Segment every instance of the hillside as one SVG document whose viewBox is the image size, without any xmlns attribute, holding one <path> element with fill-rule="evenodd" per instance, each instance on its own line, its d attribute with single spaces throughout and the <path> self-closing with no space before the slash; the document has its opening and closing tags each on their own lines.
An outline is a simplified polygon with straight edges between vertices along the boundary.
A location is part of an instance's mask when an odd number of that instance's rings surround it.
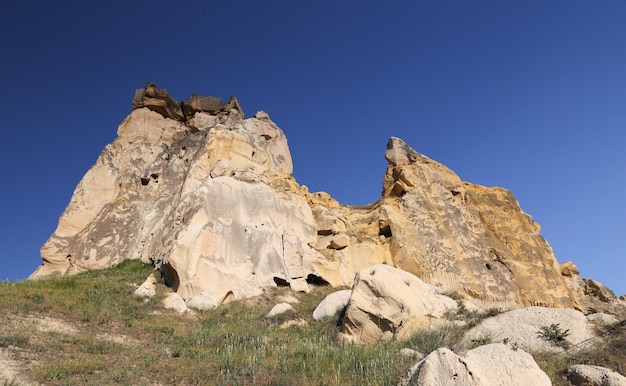
<svg viewBox="0 0 626 386">
<path fill-rule="evenodd" d="M 415 349 L 425 354 L 443 345 L 461 351 L 463 329 L 444 328 L 418 334 L 404 342 L 393 341 L 372 346 L 359 346 L 337 341 L 337 318 L 319 322 L 312 319 L 311 314 L 318 302 L 333 289 L 327 286 L 316 287 L 308 294 L 294 293 L 286 288 L 269 289 L 258 297 L 231 303 L 213 310 L 191 312 L 185 315 L 164 308 L 160 302 L 170 290 L 159 280 L 156 297 L 146 301 L 133 295 L 135 289 L 153 270 L 151 266 L 135 261 L 128 261 L 114 268 L 92 271 L 73 276 L 0 285 L 0 307 L 4 310 L 0 327 L 0 384 L 12 385 L 35 384 L 58 385 L 82 384 L 183 385 L 193 384 L 352 385 L 396 385 L 417 359 L 402 353 L 403 348 Z M 554 385 L 566 385 L 563 372 L 570 364 L 581 363 L 600 365 L 624 373 L 626 360 L 626 332 L 623 322 L 597 342 L 601 345 L 561 354 L 534 353 L 536 361 L 551 377 Z M 265 317 L 269 310 L 286 297 L 296 297 L 300 302 L 294 304 L 295 313 L 272 318 Z M 483 318 L 488 315 L 467 313 L 463 319 Z"/>
</svg>

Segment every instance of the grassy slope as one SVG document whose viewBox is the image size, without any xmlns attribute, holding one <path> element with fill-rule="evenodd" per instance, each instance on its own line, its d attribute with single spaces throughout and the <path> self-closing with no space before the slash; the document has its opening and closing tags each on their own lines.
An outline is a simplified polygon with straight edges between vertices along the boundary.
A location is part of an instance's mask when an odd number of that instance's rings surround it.
<svg viewBox="0 0 626 386">
<path fill-rule="evenodd" d="M 319 287 L 309 294 L 295 294 L 301 302 L 294 305 L 297 314 L 269 320 L 263 316 L 278 302 L 278 295 L 291 293 L 286 289 L 272 289 L 256 299 L 228 304 L 215 310 L 197 313 L 194 317 L 182 316 L 162 308 L 159 301 L 169 289 L 158 283 L 157 297 L 146 302 L 133 296 L 133 291 L 152 271 L 151 267 L 136 261 L 127 261 L 114 268 L 84 273 L 76 276 L 16 283 L 0 283 L 0 349 L 22 366 L 21 375 L 11 380 L 0 380 L 0 384 L 40 383 L 54 385 L 91 384 L 95 385 L 110 384 L 151 385 L 157 384 L 282 385 L 393 385 L 399 381 L 407 368 L 416 361 L 400 354 L 400 348 L 411 347 L 427 353 L 443 345 L 454 347 L 464 329 L 450 326 L 431 332 L 418 334 L 409 342 L 392 342 L 369 347 L 358 347 L 337 341 L 335 321 L 315 322 L 310 315 L 323 296 L 337 289 Z M 561 372 L 570 363 L 590 363 L 602 365 L 624 372 L 623 365 L 626 361 L 626 331 L 619 329 L 612 343 L 602 348 L 579 354 L 574 358 L 567 356 L 537 356 L 538 362 L 559 385 Z M 479 320 L 465 312 L 456 316 L 474 323 Z M 279 328 L 286 320 L 295 320 L 301 324 L 285 328 Z"/>
</svg>

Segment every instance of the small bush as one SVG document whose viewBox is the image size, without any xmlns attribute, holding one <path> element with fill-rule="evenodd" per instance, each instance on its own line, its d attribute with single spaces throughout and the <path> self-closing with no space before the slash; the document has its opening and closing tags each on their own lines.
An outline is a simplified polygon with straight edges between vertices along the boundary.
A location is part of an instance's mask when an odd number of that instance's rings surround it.
<svg viewBox="0 0 626 386">
<path fill-rule="evenodd" d="M 563 330 L 558 323 L 554 323 L 549 326 L 542 326 L 538 332 L 540 337 L 545 340 L 553 343 L 560 347 L 567 348 L 567 343 L 565 338 L 570 335 L 569 329 Z"/>
</svg>

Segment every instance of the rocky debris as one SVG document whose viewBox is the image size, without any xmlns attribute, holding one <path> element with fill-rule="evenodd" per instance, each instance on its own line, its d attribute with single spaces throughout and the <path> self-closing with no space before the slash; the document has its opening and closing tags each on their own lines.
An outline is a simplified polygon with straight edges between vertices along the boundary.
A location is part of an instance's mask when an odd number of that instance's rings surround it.
<svg viewBox="0 0 626 386">
<path fill-rule="evenodd" d="M 442 294 L 438 288 L 427 284 L 411 274 L 396 268 L 383 264 L 379 264 L 362 270 L 357 274 L 350 298 L 342 322 L 341 338 L 359 344 L 372 344 L 393 339 L 403 340 L 407 339 L 418 330 L 426 328 L 434 321 L 443 317 L 446 312 L 457 308 L 457 302 Z"/>
<path fill-rule="evenodd" d="M 148 298 L 153 298 L 156 294 L 156 279 L 154 274 L 150 274 L 146 280 L 134 291 L 134 294 L 139 297 Z"/>
<path fill-rule="evenodd" d="M 145 88 L 136 90 L 135 95 L 132 101 L 132 105 L 133 109 L 143 108 L 145 107 L 162 115 L 163 117 L 179 121 L 184 121 L 184 117 L 179 103 L 169 95 L 166 89 L 160 89 L 151 83 L 147 83 Z"/>
<path fill-rule="evenodd" d="M 295 312 L 295 310 L 291 304 L 287 303 L 280 303 L 278 304 L 277 304 L 270 310 L 266 316 L 266 318 L 272 318 L 288 312 Z"/>
<path fill-rule="evenodd" d="M 513 350 L 501 343 L 495 343 L 478 347 L 469 351 L 464 356 L 459 356 L 447 348 L 441 348 L 431 353 L 411 368 L 400 384 L 401 385 L 440 386 L 451 386 L 456 385 L 460 386 L 515 385 L 523 386 L 530 385 L 538 386 L 543 385 L 551 385 L 550 379 L 539 367 L 531 355 L 521 350 Z"/>
<path fill-rule="evenodd" d="M 312 316 L 315 321 L 322 321 L 337 316 L 345 309 L 349 301 L 352 291 L 353 290 L 340 290 L 342 291 L 337 291 L 326 296 L 318 305 L 313 312 Z"/>
<path fill-rule="evenodd" d="M 626 386 L 626 377 L 609 369 L 603 367 L 590 365 L 577 364 L 569 367 L 567 371 L 567 379 L 575 386 Z"/>
<path fill-rule="evenodd" d="M 464 339 L 467 344 L 487 338 L 495 342 L 506 341 L 523 349 L 530 352 L 548 351 L 553 352 L 562 352 L 567 347 L 582 346 L 596 336 L 595 329 L 582 312 L 571 309 L 562 309 L 539 307 L 530 307 L 528 308 L 512 310 L 483 320 L 480 324 L 468 331 Z M 564 339 L 561 345 L 553 340 L 547 339 L 541 335 L 542 328 L 551 326 L 556 324 Z"/>
<path fill-rule="evenodd" d="M 174 310 L 180 314 L 184 314 L 188 309 L 186 304 L 183 298 L 176 293 L 171 293 L 166 295 L 162 302 L 164 308 Z"/>
</svg>

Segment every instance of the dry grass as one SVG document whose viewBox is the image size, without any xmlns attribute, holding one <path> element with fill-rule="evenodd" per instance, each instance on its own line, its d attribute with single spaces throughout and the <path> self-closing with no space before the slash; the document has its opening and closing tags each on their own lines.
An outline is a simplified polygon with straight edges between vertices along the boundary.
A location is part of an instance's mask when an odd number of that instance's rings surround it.
<svg viewBox="0 0 626 386">
<path fill-rule="evenodd" d="M 400 355 L 400 348 L 409 347 L 427 353 L 441 346 L 456 347 L 466 329 L 496 312 L 474 314 L 461 307 L 450 319 L 467 321 L 465 326 L 444 323 L 438 328 L 420 332 L 407 342 L 393 342 L 366 348 L 338 342 L 336 321 L 316 322 L 311 317 L 313 309 L 325 295 L 338 289 L 317 286 L 310 294 L 294 294 L 285 288 L 270 289 L 257 298 L 228 304 L 211 311 L 198 312 L 192 317 L 180 315 L 162 308 L 159 301 L 169 289 L 159 282 L 156 298 L 146 302 L 133 296 L 133 291 L 152 271 L 151 267 L 136 261 L 127 261 L 114 268 L 84 273 L 76 276 L 18 283 L 0 282 L 0 354 L 10 359 L 12 373 L 19 372 L 19 378 L 0 378 L 0 385 L 14 385 L 26 383 L 53 385 L 94 385 L 113 384 L 136 385 L 242 385 L 395 385 L 415 360 Z M 626 331 L 619 326 L 607 333 L 609 344 L 568 355 L 536 354 L 537 361 L 558 386 L 565 370 L 571 363 L 597 364 L 624 373 L 626 360 Z M 296 296 L 301 302 L 293 305 L 297 312 L 271 319 L 263 317 L 286 293 Z M 291 327 L 281 328 L 293 321 Z"/>
<path fill-rule="evenodd" d="M 287 289 L 272 289 L 260 297 L 242 302 L 234 302 L 210 311 L 196 313 L 195 317 L 181 316 L 162 308 L 158 297 L 147 302 L 133 297 L 134 286 L 139 284 L 152 272 L 151 267 L 136 261 L 128 261 L 114 268 L 88 272 L 77 276 L 29 282 L 0 283 L 0 307 L 4 312 L 0 319 L 0 347 L 7 350 L 23 364 L 22 381 L 52 385 L 94 384 L 169 385 L 209 384 L 230 385 L 250 384 L 267 385 L 349 385 L 353 384 L 394 385 L 411 363 L 398 352 L 403 345 L 392 343 L 366 348 L 337 342 L 335 321 L 315 322 L 310 316 L 317 303 L 335 288 L 319 287 L 309 294 L 296 294 L 301 303 L 294 304 L 297 313 L 268 320 L 264 316 L 277 302 L 278 295 L 289 293 Z M 279 327 L 290 318 L 300 320 L 299 324 L 286 328 Z M 162 294 L 170 290 L 158 283 L 157 292 Z M 16 381 L 4 380 L 8 384 Z"/>
</svg>

